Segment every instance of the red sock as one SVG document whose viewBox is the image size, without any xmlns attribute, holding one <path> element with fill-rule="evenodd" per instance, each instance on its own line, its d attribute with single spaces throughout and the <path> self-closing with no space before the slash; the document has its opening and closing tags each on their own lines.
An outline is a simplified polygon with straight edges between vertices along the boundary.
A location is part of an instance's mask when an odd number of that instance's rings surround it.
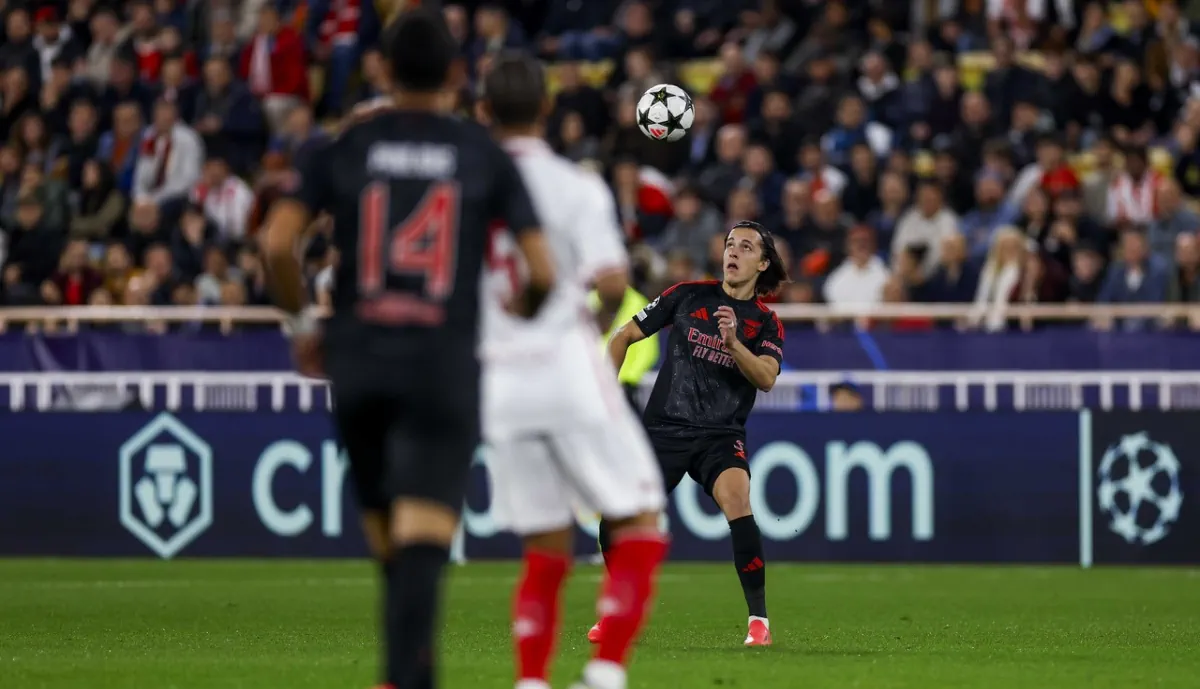
<svg viewBox="0 0 1200 689">
<path fill-rule="evenodd" d="M 568 556 L 548 552 L 526 551 L 524 558 L 524 570 L 516 590 L 513 611 L 513 634 L 517 660 L 517 679 L 534 679 L 545 680 L 550 659 L 553 653 L 558 631 L 560 591 L 571 561 Z"/>
<path fill-rule="evenodd" d="M 600 601 L 598 605 L 603 633 L 595 658 L 624 665 L 630 648 L 638 636 L 648 614 L 653 595 L 657 571 L 667 552 L 667 539 L 655 529 L 633 534 L 623 534 L 614 539 L 610 555 L 610 566 L 606 574 Z"/>
</svg>

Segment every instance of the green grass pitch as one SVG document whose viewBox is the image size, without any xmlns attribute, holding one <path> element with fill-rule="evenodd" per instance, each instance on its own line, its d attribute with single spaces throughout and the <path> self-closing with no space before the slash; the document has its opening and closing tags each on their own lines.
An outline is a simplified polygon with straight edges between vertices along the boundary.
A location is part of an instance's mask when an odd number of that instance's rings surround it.
<svg viewBox="0 0 1200 689">
<path fill-rule="evenodd" d="M 665 568 L 653 620 L 636 653 L 630 689 L 782 689 L 903 688 L 1088 689 L 1148 687 L 1200 687 L 1200 571 L 1180 569 L 1097 569 L 1002 567 L 825 566 L 770 565 L 768 594 L 776 646 L 769 649 L 744 650 L 745 609 L 731 565 L 672 564 Z M 375 675 L 375 581 L 370 566 L 356 562 L 0 560 L 0 688 L 38 689 L 368 689 Z M 476 563 L 453 568 L 441 652 L 447 689 L 502 688 L 512 686 L 508 610 L 516 564 Z M 590 653 L 584 634 L 591 621 L 599 569 L 579 566 L 567 592 L 564 635 L 554 676 L 555 687 L 567 686 Z"/>
</svg>

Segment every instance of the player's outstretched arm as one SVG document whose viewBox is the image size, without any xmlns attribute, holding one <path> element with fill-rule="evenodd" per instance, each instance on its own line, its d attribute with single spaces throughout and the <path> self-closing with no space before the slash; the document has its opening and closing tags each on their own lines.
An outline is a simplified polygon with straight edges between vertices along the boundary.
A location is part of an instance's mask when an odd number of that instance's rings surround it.
<svg viewBox="0 0 1200 689">
<path fill-rule="evenodd" d="M 603 271 L 595 277 L 593 282 L 600 305 L 596 317 L 598 327 L 601 332 L 608 332 L 622 306 L 629 283 L 628 267 L 622 266 L 621 268 Z"/>
<path fill-rule="evenodd" d="M 627 356 L 629 347 L 639 341 L 643 340 L 646 336 L 641 328 L 634 320 L 630 320 L 614 332 L 608 343 L 608 351 L 615 370 L 620 372 Z"/>
<path fill-rule="evenodd" d="M 266 238 L 264 248 L 264 256 L 267 270 L 268 286 L 274 302 L 279 308 L 292 315 L 298 314 L 305 307 L 306 297 L 301 266 L 297 252 L 298 242 L 310 220 L 310 213 L 302 204 L 290 199 L 282 199 L 273 205 L 266 224 Z"/>
</svg>

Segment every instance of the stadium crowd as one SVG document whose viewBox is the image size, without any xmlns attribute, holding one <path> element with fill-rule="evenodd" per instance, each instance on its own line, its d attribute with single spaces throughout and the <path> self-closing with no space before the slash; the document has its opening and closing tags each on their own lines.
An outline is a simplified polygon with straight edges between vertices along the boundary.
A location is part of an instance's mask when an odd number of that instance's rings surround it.
<svg viewBox="0 0 1200 689">
<path fill-rule="evenodd" d="M 1200 33 L 1174 0 L 937 0 L 912 3 L 877 0 L 514 0 L 443 4 L 447 22 L 463 49 L 459 109 L 469 117 L 480 76 L 500 49 L 530 49 L 550 62 L 555 101 L 547 135 L 560 152 L 609 178 L 644 292 L 718 270 L 724 228 L 737 219 L 757 219 L 775 232 L 794 278 L 777 300 L 846 306 L 899 302 L 976 303 L 981 329 L 1008 328 L 1001 305 L 1036 302 L 1158 303 L 1200 301 L 1200 219 L 1192 197 L 1200 192 Z M 382 27 L 406 0 L 79 0 L 26 3 L 0 0 L 0 305 L 250 305 L 267 303 L 256 237 L 264 210 L 288 181 L 295 161 L 315 148 L 346 109 L 387 89 L 387 75 L 374 46 Z M 634 104 L 645 88 L 660 82 L 680 83 L 695 95 L 696 121 L 688 138 L 673 144 L 650 141 L 637 130 Z M 325 299 L 338 258 L 327 242 L 329 222 L 318 222 L 306 253 L 315 299 Z M 1123 328 L 1158 327 L 1157 323 L 1126 320 Z M 890 327 L 928 328 L 929 323 L 900 321 Z"/>
</svg>

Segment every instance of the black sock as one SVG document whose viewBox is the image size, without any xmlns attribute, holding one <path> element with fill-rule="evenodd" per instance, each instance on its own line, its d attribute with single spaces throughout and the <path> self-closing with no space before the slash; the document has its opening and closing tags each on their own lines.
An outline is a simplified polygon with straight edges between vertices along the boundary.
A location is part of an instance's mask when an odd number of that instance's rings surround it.
<svg viewBox="0 0 1200 689">
<path fill-rule="evenodd" d="M 440 587 L 443 570 L 449 559 L 448 549 L 441 545 L 415 544 L 398 548 L 385 571 L 387 575 L 387 592 L 385 606 L 386 642 L 386 673 L 388 682 L 397 689 L 433 689 L 435 679 L 434 643 L 440 598 Z"/>
<path fill-rule="evenodd" d="M 765 598 L 765 562 L 760 531 L 752 515 L 729 521 L 733 551 L 734 562 L 744 593 L 750 616 L 767 618 Z"/>
<path fill-rule="evenodd" d="M 609 569 L 609 555 L 611 548 L 611 530 L 607 521 L 602 518 L 599 523 L 598 538 L 598 543 L 604 562 L 606 569 Z"/>
</svg>

